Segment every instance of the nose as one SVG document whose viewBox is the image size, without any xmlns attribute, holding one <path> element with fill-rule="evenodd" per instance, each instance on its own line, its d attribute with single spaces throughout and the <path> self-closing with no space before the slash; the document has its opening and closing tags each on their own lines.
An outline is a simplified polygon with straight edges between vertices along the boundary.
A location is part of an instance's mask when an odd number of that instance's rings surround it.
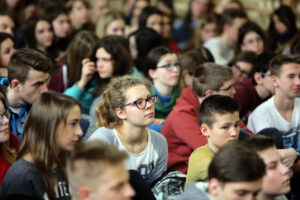
<svg viewBox="0 0 300 200">
<path fill-rule="evenodd" d="M 280 170 L 283 175 L 288 175 L 289 173 L 289 168 L 283 164 L 281 162 L 280 164 Z"/>
<path fill-rule="evenodd" d="M 4 115 L 3 118 L 3 124 L 8 124 L 9 120 L 7 116 Z"/>
<path fill-rule="evenodd" d="M 240 130 L 239 126 L 238 128 L 234 127 L 233 128 L 230 133 L 230 136 L 233 137 L 237 137 L 240 131 Z"/>
<path fill-rule="evenodd" d="M 41 93 L 46 92 L 48 91 L 48 87 L 46 83 L 44 83 L 41 87 L 40 93 L 41 91 Z"/>
<path fill-rule="evenodd" d="M 8 30 L 8 34 L 13 35 L 14 35 L 14 32 L 12 28 L 9 28 Z"/>
<path fill-rule="evenodd" d="M 80 137 L 84 134 L 83 133 L 81 126 L 79 124 L 79 127 L 77 129 L 75 135 L 76 133 L 76 136 Z"/>
<path fill-rule="evenodd" d="M 124 197 L 129 198 L 133 197 L 133 195 L 134 197 L 136 193 L 135 192 L 131 185 L 128 183 L 127 183 L 125 188 L 124 189 Z"/>
<path fill-rule="evenodd" d="M 232 87 L 230 96 L 233 97 L 236 92 L 235 88 L 233 87 Z"/>
</svg>

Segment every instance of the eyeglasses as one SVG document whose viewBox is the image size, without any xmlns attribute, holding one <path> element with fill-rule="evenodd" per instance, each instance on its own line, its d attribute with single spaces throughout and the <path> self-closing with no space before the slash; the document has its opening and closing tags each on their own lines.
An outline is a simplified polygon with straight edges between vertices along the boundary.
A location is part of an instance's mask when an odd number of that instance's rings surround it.
<svg viewBox="0 0 300 200">
<path fill-rule="evenodd" d="M 233 85 L 230 85 L 226 88 L 222 89 L 218 89 L 217 91 L 231 91 L 233 89 Z"/>
<path fill-rule="evenodd" d="M 0 124 L 3 124 L 5 120 L 4 116 L 8 119 L 9 119 L 11 114 L 10 115 L 10 111 L 6 109 L 4 112 L 5 113 L 0 114 Z"/>
<path fill-rule="evenodd" d="M 157 66 L 157 68 L 164 68 L 169 71 L 171 71 L 175 69 L 180 69 L 182 66 L 183 65 L 179 62 L 175 62 L 177 63 L 170 64 L 166 64 L 161 66 Z"/>
<path fill-rule="evenodd" d="M 261 72 L 262 78 L 269 77 L 271 77 L 271 74 L 269 74 Z"/>
<path fill-rule="evenodd" d="M 145 109 L 147 105 L 147 102 L 151 102 L 154 105 L 156 103 L 157 97 L 156 95 L 152 95 L 145 99 L 141 99 L 125 104 L 120 107 L 120 108 L 130 105 L 137 105 L 135 106 L 139 109 Z"/>
<path fill-rule="evenodd" d="M 249 77 L 250 74 L 251 73 L 242 69 L 241 68 L 238 64 L 234 64 L 233 67 L 235 67 L 239 72 L 240 70 L 241 75 L 245 75 L 245 76 Z"/>
</svg>

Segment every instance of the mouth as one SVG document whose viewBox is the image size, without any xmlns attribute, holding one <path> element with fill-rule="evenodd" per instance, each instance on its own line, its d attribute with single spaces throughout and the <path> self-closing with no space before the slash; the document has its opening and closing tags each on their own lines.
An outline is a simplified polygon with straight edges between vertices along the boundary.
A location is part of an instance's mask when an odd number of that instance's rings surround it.
<svg viewBox="0 0 300 200">
<path fill-rule="evenodd" d="M 4 128 L 6 129 L 0 130 L 0 133 L 9 133 L 9 132 L 8 128 Z"/>
<path fill-rule="evenodd" d="M 152 112 L 150 113 L 145 115 L 145 117 L 153 118 L 154 116 L 154 112 Z"/>
<path fill-rule="evenodd" d="M 290 185 L 290 178 L 288 178 L 282 183 L 285 185 Z"/>
</svg>

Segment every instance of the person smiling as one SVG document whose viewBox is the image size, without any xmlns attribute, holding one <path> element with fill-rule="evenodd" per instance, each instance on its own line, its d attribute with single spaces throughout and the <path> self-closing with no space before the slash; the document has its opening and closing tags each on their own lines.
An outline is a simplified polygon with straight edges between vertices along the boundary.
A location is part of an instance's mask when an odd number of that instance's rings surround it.
<svg viewBox="0 0 300 200">
<path fill-rule="evenodd" d="M 102 100 L 100 104 L 96 109 L 97 125 L 99 128 L 90 136 L 89 140 L 100 140 L 106 143 L 111 144 L 125 151 L 129 154 L 129 159 L 126 160 L 126 167 L 128 170 L 132 169 L 138 171 L 146 181 L 150 183 L 159 178 L 166 169 L 168 157 L 167 143 L 165 137 L 153 130 L 145 128 L 154 122 L 154 105 L 156 102 L 156 96 L 151 94 L 149 90 L 151 86 L 149 82 L 140 80 L 140 79 L 129 76 L 125 76 L 123 77 L 113 79 L 102 95 Z"/>
</svg>

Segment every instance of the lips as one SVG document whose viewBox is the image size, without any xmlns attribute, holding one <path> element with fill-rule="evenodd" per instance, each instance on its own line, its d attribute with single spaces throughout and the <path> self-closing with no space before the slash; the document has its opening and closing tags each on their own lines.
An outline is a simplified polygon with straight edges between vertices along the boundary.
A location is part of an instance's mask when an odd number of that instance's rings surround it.
<svg viewBox="0 0 300 200">
<path fill-rule="evenodd" d="M 0 130 L 0 133 L 9 133 L 9 131 L 7 127 L 6 129 L 4 129 Z"/>
<path fill-rule="evenodd" d="M 145 117 L 150 117 L 150 118 L 154 117 L 154 112 L 152 112 L 150 113 L 145 115 Z"/>
</svg>

